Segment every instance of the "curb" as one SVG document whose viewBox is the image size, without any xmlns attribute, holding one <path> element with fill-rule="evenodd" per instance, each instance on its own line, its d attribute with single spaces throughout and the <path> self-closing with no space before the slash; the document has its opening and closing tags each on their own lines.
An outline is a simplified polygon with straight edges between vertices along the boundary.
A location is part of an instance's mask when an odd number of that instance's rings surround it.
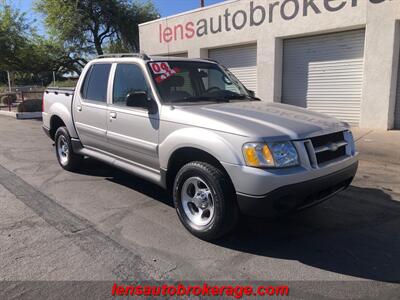
<svg viewBox="0 0 400 300">
<path fill-rule="evenodd" d="M 42 117 L 42 112 L 19 112 L 1 111 L 0 109 L 0 115 L 11 117 L 18 119 L 41 119 Z"/>
<path fill-rule="evenodd" d="M 42 112 L 22 112 L 20 113 L 16 113 L 16 118 L 19 119 L 37 119 L 42 118 Z"/>
<path fill-rule="evenodd" d="M 1 111 L 0 109 L 0 115 L 11 117 L 17 118 L 16 117 L 16 112 L 5 111 Z"/>
</svg>

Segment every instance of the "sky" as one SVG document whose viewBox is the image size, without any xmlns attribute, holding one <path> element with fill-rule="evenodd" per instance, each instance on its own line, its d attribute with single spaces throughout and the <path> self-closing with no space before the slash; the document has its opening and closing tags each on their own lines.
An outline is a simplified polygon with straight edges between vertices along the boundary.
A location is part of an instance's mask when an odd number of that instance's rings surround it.
<svg viewBox="0 0 400 300">
<path fill-rule="evenodd" d="M 153 0 L 153 1 L 155 5 L 159 10 L 162 17 L 173 15 L 179 13 L 197 8 L 199 7 L 200 0 Z M 223 0 L 205 0 L 205 5 L 211 5 L 219 2 L 223 2 Z"/>
<path fill-rule="evenodd" d="M 199 7 L 200 0 L 153 0 L 153 2 L 159 11 L 161 16 L 164 17 L 180 13 L 186 11 L 194 9 Z M 15 0 L 11 1 L 14 7 L 18 8 L 27 13 L 27 17 L 33 22 L 35 19 L 35 24 L 39 30 L 39 32 L 44 32 L 45 30 L 41 21 L 42 17 L 38 14 L 32 11 L 32 8 L 34 0 Z M 205 5 L 211 5 L 219 2 L 223 2 L 223 0 L 205 0 Z"/>
</svg>

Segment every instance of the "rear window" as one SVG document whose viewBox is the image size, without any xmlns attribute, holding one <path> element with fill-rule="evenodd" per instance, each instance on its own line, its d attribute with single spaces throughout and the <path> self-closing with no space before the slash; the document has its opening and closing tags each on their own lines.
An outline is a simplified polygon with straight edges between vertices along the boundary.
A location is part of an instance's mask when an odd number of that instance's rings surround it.
<svg viewBox="0 0 400 300">
<path fill-rule="evenodd" d="M 89 100 L 101 102 L 107 102 L 107 90 L 109 75 L 111 67 L 111 64 L 94 64 L 91 68 L 87 73 L 83 86 L 82 91 L 82 95 L 84 99 Z"/>
</svg>

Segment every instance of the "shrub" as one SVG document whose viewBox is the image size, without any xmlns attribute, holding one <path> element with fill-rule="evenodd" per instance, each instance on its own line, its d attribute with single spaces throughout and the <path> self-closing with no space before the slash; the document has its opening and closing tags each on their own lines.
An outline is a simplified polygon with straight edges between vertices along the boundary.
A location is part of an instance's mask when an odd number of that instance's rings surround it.
<svg viewBox="0 0 400 300">
<path fill-rule="evenodd" d="M 57 80 L 55 84 L 53 83 L 47 87 L 61 87 L 59 88 L 66 87 L 75 87 L 77 83 L 78 79 L 67 79 L 69 80 L 58 81 Z"/>
<path fill-rule="evenodd" d="M 29 91 L 31 92 L 25 92 L 23 95 L 25 100 L 38 99 L 42 98 L 44 91 L 33 92 Z"/>
<path fill-rule="evenodd" d="M 30 100 L 26 100 L 18 105 L 18 112 L 38 112 L 42 111 L 42 100 L 40 99 L 28 99 Z"/>
<path fill-rule="evenodd" d="M 12 104 L 16 102 L 17 99 L 17 95 L 14 93 L 9 93 L 1 96 L 0 101 L 3 105 L 7 105 L 7 106 Z"/>
</svg>

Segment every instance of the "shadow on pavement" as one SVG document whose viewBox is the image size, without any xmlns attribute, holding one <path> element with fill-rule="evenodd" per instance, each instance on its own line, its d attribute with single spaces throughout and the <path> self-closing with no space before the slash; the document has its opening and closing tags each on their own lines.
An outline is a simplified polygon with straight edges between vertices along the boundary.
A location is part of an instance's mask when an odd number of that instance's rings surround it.
<svg viewBox="0 0 400 300">
<path fill-rule="evenodd" d="M 389 195 L 378 189 L 362 188 L 352 186 L 334 197 L 329 201 L 306 211 L 284 218 L 272 221 L 246 218 L 233 235 L 217 244 L 221 246 L 240 251 L 257 255 L 282 259 L 296 260 L 306 265 L 341 274 L 367 279 L 389 282 L 400 282 L 400 202 L 394 201 Z"/>
<path fill-rule="evenodd" d="M 379 189 L 363 188 L 352 186 L 321 205 L 293 215 L 273 220 L 269 219 L 242 218 L 241 222 L 236 231 L 226 238 L 215 243 L 219 246 L 255 255 L 290 260 L 295 260 L 312 267 L 345 275 L 366 279 L 388 282 L 400 282 L 400 201 L 393 200 L 391 196 Z M 166 191 L 156 185 L 88 158 L 85 162 L 84 174 L 95 176 L 103 176 L 114 183 L 131 188 L 173 208 L 172 198 Z"/>
<path fill-rule="evenodd" d="M 172 198 L 171 197 L 166 190 L 148 181 L 120 170 L 94 159 L 90 158 L 85 158 L 84 162 L 84 166 L 77 172 L 84 175 L 99 177 L 105 177 L 107 180 L 115 183 L 132 189 L 169 206 L 174 207 Z"/>
</svg>

